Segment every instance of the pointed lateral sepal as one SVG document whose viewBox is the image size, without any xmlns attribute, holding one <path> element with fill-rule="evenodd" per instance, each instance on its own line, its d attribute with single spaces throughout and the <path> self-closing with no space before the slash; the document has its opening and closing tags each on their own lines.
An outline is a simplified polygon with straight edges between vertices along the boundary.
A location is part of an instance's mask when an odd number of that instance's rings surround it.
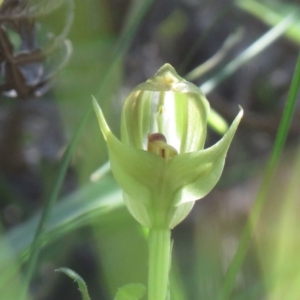
<svg viewBox="0 0 300 300">
<path fill-rule="evenodd" d="M 61 268 L 54 270 L 57 272 L 61 272 L 65 274 L 72 279 L 78 284 L 79 290 L 82 296 L 82 300 L 91 300 L 89 296 L 89 295 L 86 283 L 85 282 L 80 275 L 79 275 L 74 271 L 68 268 Z"/>
<path fill-rule="evenodd" d="M 95 99 L 92 99 L 100 127 L 108 146 L 111 168 L 115 178 L 118 183 L 123 190 L 125 195 L 132 199 L 137 199 L 140 203 L 142 207 L 149 206 L 153 198 L 153 191 L 155 191 L 162 181 L 161 177 L 164 172 L 166 161 L 159 156 L 155 154 L 132 147 L 120 142 L 113 134 L 109 128 L 106 122 L 101 109 Z M 146 226 L 149 226 L 148 222 L 141 223 Z"/>
<path fill-rule="evenodd" d="M 173 188 L 176 194 L 174 198 L 174 205 L 177 206 L 184 203 L 201 199 L 211 191 L 218 181 L 222 173 L 228 149 L 236 131 L 239 123 L 243 115 L 243 111 L 241 110 L 226 133 L 219 142 L 207 149 L 189 153 L 185 153 L 174 157 L 169 163 L 167 167 L 168 180 L 169 186 Z"/>
</svg>

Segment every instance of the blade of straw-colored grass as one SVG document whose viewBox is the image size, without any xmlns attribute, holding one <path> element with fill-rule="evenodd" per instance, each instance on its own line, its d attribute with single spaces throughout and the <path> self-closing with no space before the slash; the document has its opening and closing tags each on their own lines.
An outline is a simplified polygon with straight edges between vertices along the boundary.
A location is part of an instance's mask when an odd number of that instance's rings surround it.
<svg viewBox="0 0 300 300">
<path fill-rule="evenodd" d="M 286 105 L 279 127 L 276 137 L 272 153 L 267 165 L 262 182 L 262 183 L 255 201 L 253 207 L 239 243 L 237 250 L 226 274 L 221 292 L 218 299 L 224 300 L 229 298 L 234 286 L 235 280 L 239 270 L 242 264 L 248 248 L 253 230 L 258 220 L 267 195 L 279 160 L 284 146 L 289 129 L 292 119 L 299 89 L 300 83 L 300 54 L 299 54 L 288 97 Z"/>
<path fill-rule="evenodd" d="M 218 14 L 212 23 L 197 40 L 195 44 L 193 45 L 185 56 L 178 69 L 179 75 L 184 70 L 185 70 L 190 63 L 193 57 L 197 55 L 197 51 L 198 52 L 201 45 L 205 46 L 205 41 L 206 39 L 211 37 L 212 33 L 215 28 L 216 27 L 225 20 L 226 22 L 226 15 L 229 13 L 233 6 L 231 1 L 224 1 L 223 6 L 218 10 Z"/>
<path fill-rule="evenodd" d="M 82 131 L 87 121 L 91 115 L 92 111 L 92 107 L 90 104 L 81 123 L 78 128 L 75 132 L 73 137 L 64 155 L 61 166 L 58 172 L 56 180 L 54 184 L 52 192 L 46 204 L 42 213 L 40 221 L 36 230 L 35 236 L 31 246 L 30 254 L 27 268 L 24 279 L 24 287 L 21 293 L 20 299 L 24 299 L 25 295 L 27 294 L 28 286 L 31 280 L 36 264 L 41 246 L 40 242 L 40 238 L 43 232 L 49 218 L 51 210 L 57 199 L 66 171 L 73 153 Z M 106 80 L 109 78 L 110 72 L 113 68 L 116 62 L 121 56 L 127 48 L 132 37 L 140 21 L 147 10 L 149 6 L 152 1 L 145 1 L 139 8 L 138 12 L 135 14 L 136 20 L 128 27 L 127 31 L 121 37 L 115 51 L 114 56 L 113 62 L 110 67 L 110 70 L 108 70 L 107 74 L 101 85 L 100 91 L 105 85 Z"/>
<path fill-rule="evenodd" d="M 225 41 L 219 50 L 210 58 L 202 64 L 197 67 L 183 77 L 187 80 L 192 81 L 200 77 L 220 63 L 225 57 L 230 50 L 240 41 L 243 35 L 243 31 L 242 28 L 238 28 L 238 29 L 227 37 Z"/>
<path fill-rule="evenodd" d="M 111 168 L 110 167 L 110 162 L 108 161 L 99 168 L 91 174 L 90 179 L 90 180 L 94 182 L 98 181 L 109 172 L 110 172 Z"/>
<path fill-rule="evenodd" d="M 246 63 L 255 56 L 264 50 L 279 38 L 287 29 L 291 25 L 295 18 L 294 16 L 289 16 L 286 18 L 276 26 L 270 30 L 245 50 L 233 60 L 226 65 L 217 75 L 210 79 L 200 86 L 201 91 L 205 94 L 209 94 L 219 83 L 237 71 L 240 67 Z"/>
<path fill-rule="evenodd" d="M 274 26 L 284 19 L 286 15 L 293 13 L 298 11 L 298 16 L 300 13 L 300 6 L 295 4 L 289 4 L 281 2 L 273 3 L 272 2 L 268 3 L 264 3 L 256 1 L 248 0 L 239 0 L 235 3 L 240 7 L 258 18 L 270 26 Z M 300 34 L 299 36 L 300 28 L 299 16 L 297 20 L 296 18 L 289 28 L 285 33 L 286 36 L 296 43 L 300 44 Z"/>
<path fill-rule="evenodd" d="M 281 36 L 282 36 L 295 19 L 295 16 L 290 15 L 275 27 L 270 30 L 224 67 L 219 73 L 208 80 L 199 87 L 204 94 L 209 94 L 213 90 L 224 80 L 257 55 L 259 54 L 274 42 Z M 239 38 L 239 32 L 229 37 L 220 50 L 208 61 L 199 67 L 187 74 L 190 80 L 205 73 L 208 69 L 219 63 L 229 48 L 235 44 Z M 227 129 L 226 121 L 215 111 L 212 108 L 208 120 L 208 124 L 217 132 L 224 134 Z"/>
<path fill-rule="evenodd" d="M 294 17 L 290 16 L 283 21 L 275 27 L 270 30 L 256 41 L 224 67 L 220 72 L 204 83 L 199 87 L 203 93 L 208 94 L 213 90 L 224 80 L 235 72 L 241 67 L 248 62 L 257 55 L 259 54 L 274 42 L 281 36 L 283 35 L 285 31 L 289 26 L 294 19 Z M 221 134 L 225 133 L 228 127 L 226 121 L 215 111 L 211 107 L 211 113 L 209 114 L 208 123 L 215 131 Z"/>
</svg>

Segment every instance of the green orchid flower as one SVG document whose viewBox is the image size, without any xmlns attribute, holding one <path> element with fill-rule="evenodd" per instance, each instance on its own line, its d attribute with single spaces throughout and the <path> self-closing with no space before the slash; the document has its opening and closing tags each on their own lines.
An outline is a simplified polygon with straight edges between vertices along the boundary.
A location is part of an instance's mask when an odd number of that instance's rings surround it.
<svg viewBox="0 0 300 300">
<path fill-rule="evenodd" d="M 93 101 L 100 127 L 108 147 L 112 173 L 122 189 L 126 206 L 137 221 L 148 228 L 172 228 L 182 221 L 188 214 L 197 200 L 202 198 L 210 192 L 219 180 L 223 169 L 226 156 L 229 147 L 243 114 L 241 110 L 226 133 L 219 142 L 204 150 L 204 144 L 206 139 L 207 123 L 210 107 L 207 100 L 198 87 L 180 77 L 171 65 L 165 63 L 152 78 L 134 88 L 125 101 L 122 112 L 121 129 L 121 140 L 117 139 L 111 131 L 96 100 Z"/>
</svg>

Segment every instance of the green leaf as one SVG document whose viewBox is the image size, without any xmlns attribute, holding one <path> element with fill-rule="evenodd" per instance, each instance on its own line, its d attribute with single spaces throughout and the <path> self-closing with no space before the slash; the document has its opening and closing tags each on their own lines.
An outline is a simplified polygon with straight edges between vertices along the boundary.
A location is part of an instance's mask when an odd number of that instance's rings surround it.
<svg viewBox="0 0 300 300">
<path fill-rule="evenodd" d="M 54 207 L 42 237 L 43 245 L 69 232 L 77 229 L 90 223 L 92 219 L 97 219 L 101 222 L 105 223 L 110 217 L 110 213 L 117 212 L 119 207 L 123 207 L 122 194 L 118 186 L 111 176 L 107 176 L 95 183 L 90 183 L 82 187 L 75 192 L 69 195 L 57 203 Z M 12 245 L 13 254 L 26 260 L 28 253 L 28 248 L 32 241 L 40 217 L 40 213 L 38 213 L 27 221 L 22 223 L 14 228 L 7 234 L 6 239 L 0 238 L 0 250 L 5 246 L 7 242 Z M 1 256 L 4 260 L 8 259 L 6 254 L 2 250 Z"/>
<path fill-rule="evenodd" d="M 74 271 L 68 268 L 58 268 L 60 269 L 56 269 L 55 271 L 64 273 L 65 274 L 75 281 L 77 283 L 82 296 L 82 300 L 90 300 L 90 298 L 88 292 L 87 286 L 85 282 L 80 275 L 79 275 Z"/>
<path fill-rule="evenodd" d="M 114 300 L 137 300 L 142 298 L 145 293 L 146 289 L 144 285 L 140 284 L 132 283 L 125 285 L 119 289 Z"/>
</svg>

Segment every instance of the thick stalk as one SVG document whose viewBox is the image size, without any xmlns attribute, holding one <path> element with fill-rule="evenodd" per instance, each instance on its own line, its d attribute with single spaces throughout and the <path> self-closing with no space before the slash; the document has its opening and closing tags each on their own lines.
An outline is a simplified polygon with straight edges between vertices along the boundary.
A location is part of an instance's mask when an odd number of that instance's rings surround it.
<svg viewBox="0 0 300 300">
<path fill-rule="evenodd" d="M 152 228 L 149 232 L 149 266 L 148 289 L 148 300 L 167 300 L 169 277 L 170 266 L 171 258 L 171 243 L 170 230 L 169 228 L 163 229 Z"/>
</svg>

